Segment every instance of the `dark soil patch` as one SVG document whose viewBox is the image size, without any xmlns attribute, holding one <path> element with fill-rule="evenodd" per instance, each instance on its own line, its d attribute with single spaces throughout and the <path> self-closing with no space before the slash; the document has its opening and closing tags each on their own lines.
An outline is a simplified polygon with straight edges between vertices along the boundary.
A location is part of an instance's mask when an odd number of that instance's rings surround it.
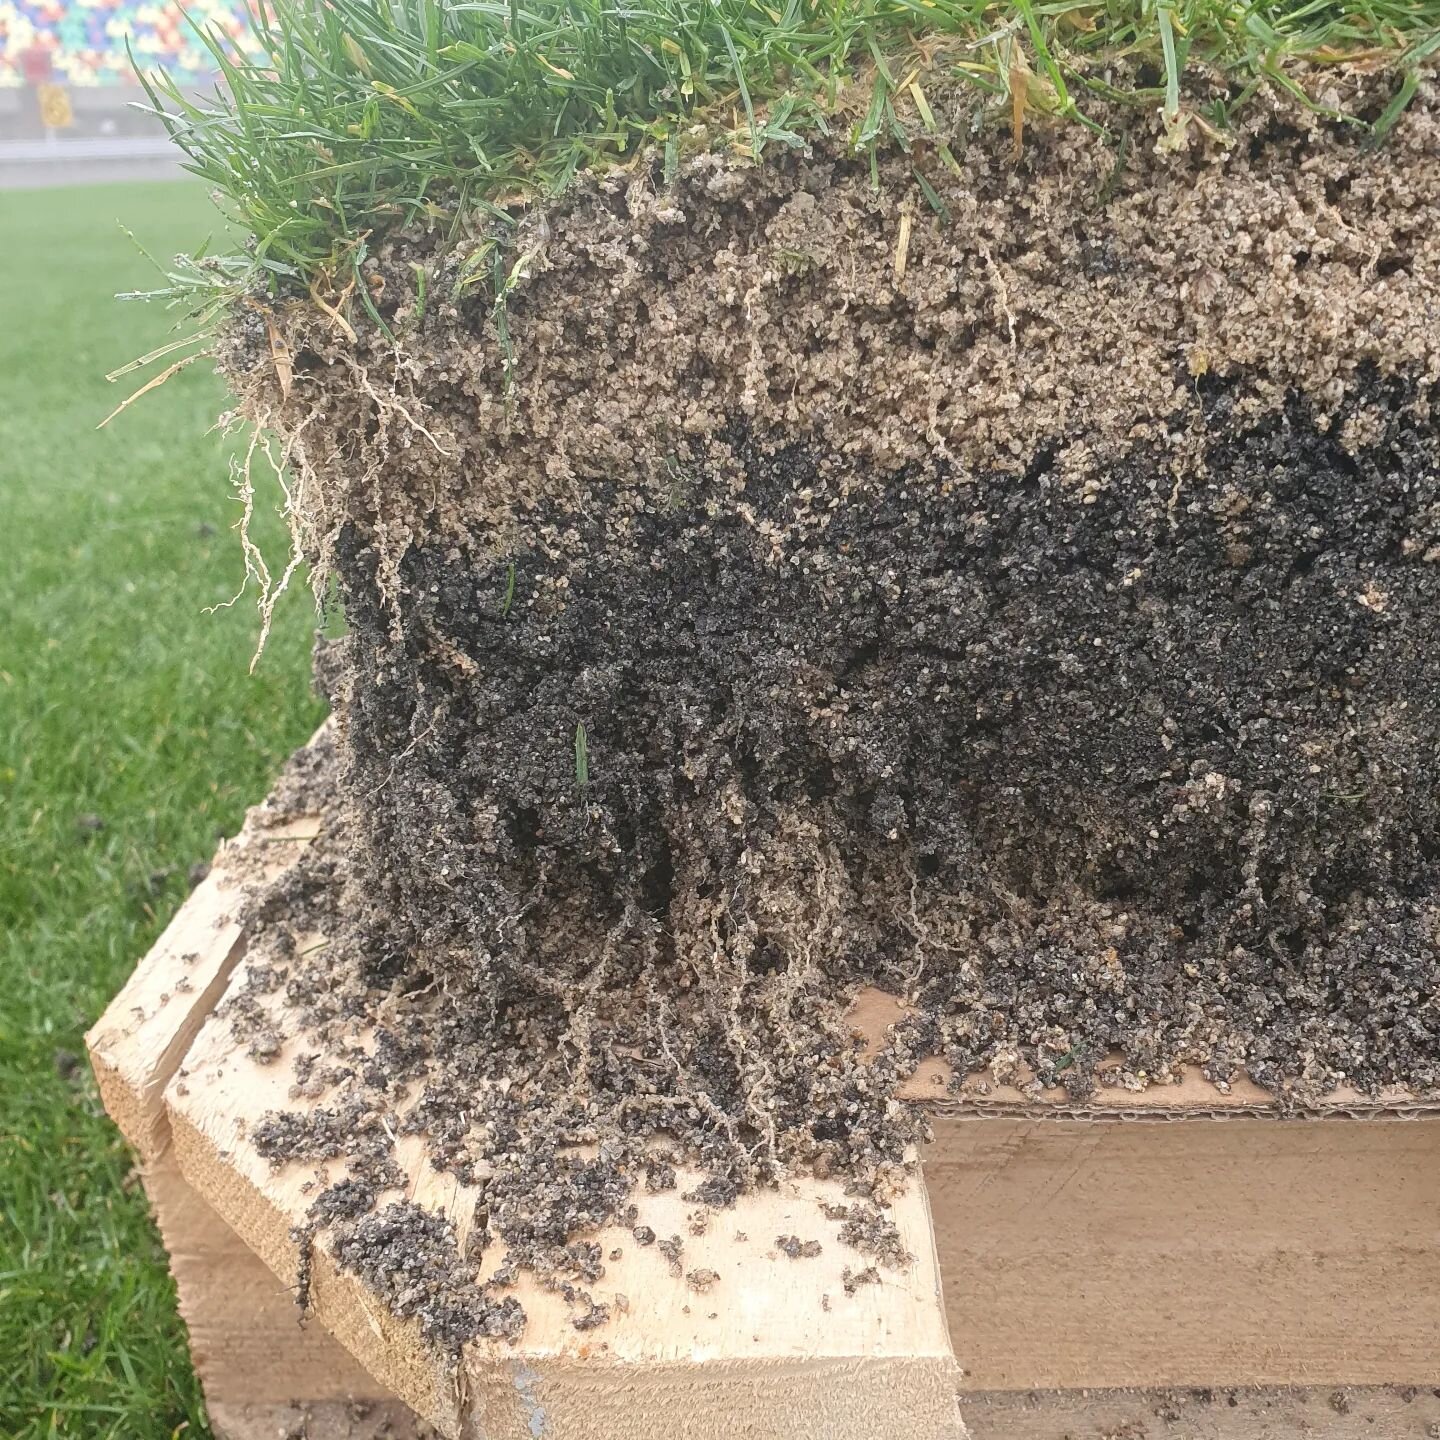
<svg viewBox="0 0 1440 1440">
<path fill-rule="evenodd" d="M 1370 379 L 1352 400 L 1391 419 L 1353 454 L 1298 401 L 1255 426 L 1234 422 L 1223 389 L 1205 403 L 1203 465 L 1177 475 L 1153 446 L 1079 487 L 1047 449 L 1023 478 L 945 475 L 938 484 L 851 481 L 843 504 L 827 499 L 818 457 L 797 448 L 766 456 L 738 437 L 744 483 L 695 475 L 667 510 L 595 486 L 585 515 L 536 518 L 549 543 L 510 563 L 411 549 L 402 565 L 401 642 L 389 644 L 368 551 L 339 552 L 351 610 L 348 790 L 366 797 L 349 918 L 370 955 L 423 955 L 452 988 L 497 1009 L 538 996 L 588 1090 L 623 1085 L 616 1045 L 658 1056 L 663 1032 L 685 1036 L 677 1091 L 705 1094 L 773 1159 L 787 1158 L 774 1124 L 812 1113 L 813 1007 L 865 979 L 920 998 L 928 1033 L 963 1074 L 1015 1055 L 1079 1095 L 1109 1050 L 1152 1077 L 1192 1060 L 1223 1081 L 1243 1069 L 1278 1093 L 1440 1082 L 1434 991 L 1440 652 L 1440 502 L 1434 434 L 1413 419 L 1401 386 Z M 847 1165 L 846 1121 L 821 1114 L 806 1126 Z"/>
</svg>

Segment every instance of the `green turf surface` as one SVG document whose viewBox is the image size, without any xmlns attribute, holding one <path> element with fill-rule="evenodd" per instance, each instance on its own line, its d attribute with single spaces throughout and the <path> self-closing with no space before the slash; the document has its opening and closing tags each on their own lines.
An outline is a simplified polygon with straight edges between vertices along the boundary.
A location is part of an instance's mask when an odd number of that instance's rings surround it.
<svg viewBox="0 0 1440 1440">
<path fill-rule="evenodd" d="M 125 393 L 103 374 L 164 340 L 173 318 L 158 308 L 115 304 L 113 292 L 149 283 L 148 267 L 114 223 L 122 218 L 159 257 L 202 239 L 215 214 L 198 184 L 107 186 L 0 196 L 0 518 L 0 1244 L 0 1435 L 12 1440 L 54 1435 L 140 1439 L 208 1434 L 162 1254 L 123 1143 L 100 1109 L 81 1037 L 185 896 L 189 867 L 206 859 L 321 715 L 305 681 L 313 613 L 302 594 L 289 597 L 255 676 L 246 674 L 258 622 L 249 600 L 210 616 L 202 608 L 231 595 L 242 571 L 224 441 L 207 431 L 224 402 L 221 386 L 200 364 L 178 375 L 101 432 L 94 427 Z M 285 544 L 278 521 L 264 528 L 277 548 Z"/>
<path fill-rule="evenodd" d="M 1106 104 L 1158 109 L 1175 144 L 1193 119 L 1214 134 L 1257 92 L 1282 92 L 1321 108 L 1327 68 L 1349 55 L 1384 64 L 1393 100 L 1373 122 L 1383 133 L 1415 94 L 1422 69 L 1440 49 L 1440 0 L 846 0 L 647 0 L 510 0 L 509 4 L 389 0 L 268 0 L 256 8 L 252 51 L 242 56 L 210 40 L 225 83 L 213 104 L 140 67 L 154 107 L 207 181 L 223 192 L 257 248 L 223 263 L 177 271 L 175 286 L 220 296 L 253 283 L 256 264 L 283 290 L 313 277 L 384 324 L 358 269 L 375 237 L 393 225 L 447 223 L 461 239 L 467 214 L 485 206 L 503 228 L 516 198 L 554 194 L 577 172 L 628 166 L 645 146 L 663 153 L 668 170 L 686 153 L 714 149 L 761 158 L 829 132 L 860 154 L 923 141 L 954 167 L 950 149 L 981 119 L 1011 126 L 1028 112 L 1106 129 L 1092 111 Z M 450 284 L 455 295 L 479 284 L 499 306 L 528 260 L 497 233 L 480 241 Z M 939 125 L 926 89 L 960 95 L 947 122 Z M 1203 74 L 1220 84 L 1218 92 L 1191 98 L 1186 84 Z M 1371 124 L 1340 111 L 1336 123 Z"/>
</svg>

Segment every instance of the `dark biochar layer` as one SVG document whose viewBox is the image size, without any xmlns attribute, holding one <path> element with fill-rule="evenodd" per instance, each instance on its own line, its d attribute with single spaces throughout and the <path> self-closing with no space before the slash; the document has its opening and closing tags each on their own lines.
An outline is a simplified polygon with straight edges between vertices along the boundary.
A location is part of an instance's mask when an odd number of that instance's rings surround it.
<svg viewBox="0 0 1440 1440">
<path fill-rule="evenodd" d="M 1122 466 L 1097 472 L 1069 436 L 1034 456 L 1023 477 L 961 474 L 873 485 L 811 449 L 769 454 L 738 424 L 727 437 L 744 478 L 678 473 L 663 494 L 596 479 L 576 512 L 537 515 L 512 558 L 416 546 L 404 556 L 404 593 L 381 602 L 373 551 L 351 531 L 338 559 L 351 633 L 341 663 L 351 835 L 368 952 L 382 966 L 413 956 L 503 1008 L 509 996 L 648 983 L 715 990 L 765 977 L 798 977 L 787 1005 L 864 978 L 900 986 L 919 1002 L 927 1035 L 963 1072 L 1014 1055 L 1082 1094 L 1107 1050 L 1150 1074 L 1192 1059 L 1223 1080 L 1242 1068 L 1278 1092 L 1440 1082 L 1436 781 L 1440 723 L 1440 487 L 1435 432 L 1413 418 L 1414 388 L 1369 378 L 1350 397 L 1369 416 L 1368 442 L 1351 452 L 1298 401 L 1264 419 L 1240 419 L 1223 384 L 1200 396 L 1176 447 L 1139 446 Z M 741 1080 L 720 1061 L 704 1082 L 722 1106 Z"/>
</svg>

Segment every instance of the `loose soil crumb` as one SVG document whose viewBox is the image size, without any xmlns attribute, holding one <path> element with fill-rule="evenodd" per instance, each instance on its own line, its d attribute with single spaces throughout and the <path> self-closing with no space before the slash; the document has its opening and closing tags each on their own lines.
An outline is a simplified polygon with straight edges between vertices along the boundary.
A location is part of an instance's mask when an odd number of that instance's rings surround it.
<svg viewBox="0 0 1440 1440">
<path fill-rule="evenodd" d="M 1361 150 L 1311 114 L 1261 113 L 1235 147 L 1167 151 L 1138 133 L 1125 171 L 1093 136 L 1059 130 L 1010 160 L 1006 140 L 976 136 L 954 176 L 920 154 L 865 168 L 826 148 L 756 171 L 698 159 L 667 187 L 656 168 L 585 186 L 522 225 L 534 262 L 508 301 L 509 384 L 486 302 L 446 301 L 467 255 L 431 234 L 389 241 L 371 267 L 398 349 L 364 326 L 352 344 L 305 304 L 276 312 L 294 358 L 292 393 L 278 395 L 260 315 L 238 323 L 225 361 L 250 414 L 278 426 L 296 464 L 301 540 L 337 583 L 350 628 L 316 663 L 339 718 L 339 741 L 296 763 L 276 813 L 324 812 L 320 839 L 249 911 L 250 978 L 225 1011 L 254 1060 L 296 1054 L 292 1092 L 317 1108 L 267 1117 L 252 1138 L 276 1163 L 343 1164 L 346 1177 L 318 1193 L 307 1229 L 444 1349 L 523 1323 L 506 1285 L 523 1269 L 566 1299 L 579 1329 L 605 1324 L 597 1230 L 623 1223 L 646 1248 L 630 1196 L 674 1189 L 681 1164 L 706 1175 L 683 1199 L 714 1210 L 797 1169 L 843 1178 L 854 1202 L 826 1212 L 837 1239 L 875 1262 L 845 1273 L 847 1294 L 911 1260 L 886 1210 L 927 1122 L 891 1096 L 921 1057 L 1082 1098 L 1102 1081 L 1140 1087 L 1195 1064 L 1219 1086 L 1246 1075 L 1292 1107 L 1335 1088 L 1440 1090 L 1440 444 L 1440 104 L 1426 85 L 1383 151 Z M 430 1165 L 479 1191 L 461 1258 L 455 1219 L 383 1201 L 403 1135 L 423 1136 Z M 904 998 L 909 1016 L 868 1062 L 844 1019 L 850 997 L 875 983 Z M 947 214 L 911 214 L 917 164 Z M 894 263 L 900 215 L 913 219 L 903 277 Z M 675 1275 L 686 1274 L 679 1235 L 657 1243 Z M 414 320 L 415 266 L 438 299 Z M 474 1279 L 492 1245 L 506 1259 L 485 1286 Z"/>
<path fill-rule="evenodd" d="M 881 1283 L 878 1270 L 873 1266 L 868 1266 L 858 1271 L 846 1267 L 842 1274 L 842 1284 L 846 1295 L 852 1296 L 863 1286 Z"/>
<path fill-rule="evenodd" d="M 775 1245 L 780 1252 L 793 1259 L 818 1257 L 822 1252 L 823 1246 L 816 1240 L 802 1241 L 795 1235 L 776 1236 Z"/>
<path fill-rule="evenodd" d="M 472 1270 L 459 1259 L 453 1225 L 442 1217 L 409 1203 L 392 1203 L 380 1212 L 344 1222 L 334 1228 L 333 1249 L 337 1264 L 360 1275 L 400 1318 L 418 1317 L 423 1335 L 442 1349 L 454 1351 L 477 1336 L 515 1338 L 523 1327 L 523 1312 L 514 1297 L 497 1297 L 474 1283 Z"/>
<path fill-rule="evenodd" d="M 659 1242 L 658 1248 L 665 1257 L 673 1274 L 680 1275 L 683 1271 L 683 1266 L 681 1258 L 683 1251 L 683 1243 L 680 1236 L 676 1235 Z"/>
<path fill-rule="evenodd" d="M 889 1268 L 901 1269 L 908 1265 L 913 1258 L 905 1247 L 897 1227 L 874 1205 L 860 1204 L 851 1207 L 838 1233 L 838 1238 L 844 1243 L 875 1258 L 879 1263 Z"/>
</svg>

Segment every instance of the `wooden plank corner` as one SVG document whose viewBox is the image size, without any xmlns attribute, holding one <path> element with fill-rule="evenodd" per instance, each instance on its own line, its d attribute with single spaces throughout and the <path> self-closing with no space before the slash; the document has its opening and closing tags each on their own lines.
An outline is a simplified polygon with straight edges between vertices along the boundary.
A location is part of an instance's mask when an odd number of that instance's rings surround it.
<svg viewBox="0 0 1440 1440">
<path fill-rule="evenodd" d="M 221 996 L 244 949 L 238 911 L 244 892 L 236 873 L 242 856 L 263 839 L 276 842 L 259 872 L 276 875 L 300 852 L 311 818 L 268 826 L 253 812 L 240 836 L 222 846 L 214 863 L 116 997 L 85 1036 L 103 1105 L 135 1151 L 148 1201 L 164 1242 L 212 1426 L 220 1440 L 269 1440 L 299 1431 L 314 1440 L 422 1439 L 426 1427 L 382 1388 L 318 1325 L 302 1330 L 292 1294 L 185 1181 L 174 1154 L 162 1093 Z"/>
</svg>

